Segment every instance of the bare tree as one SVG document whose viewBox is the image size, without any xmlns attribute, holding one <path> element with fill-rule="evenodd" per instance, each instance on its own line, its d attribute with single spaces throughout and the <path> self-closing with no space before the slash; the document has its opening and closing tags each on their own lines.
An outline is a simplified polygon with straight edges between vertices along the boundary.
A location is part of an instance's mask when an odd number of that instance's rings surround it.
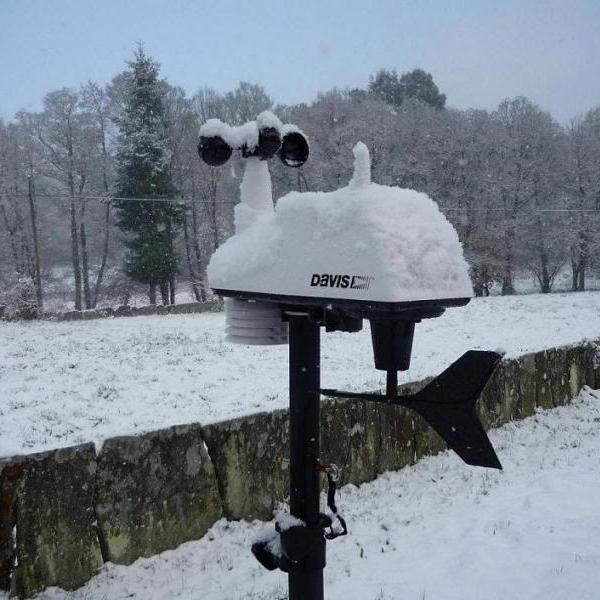
<svg viewBox="0 0 600 600">
<path fill-rule="evenodd" d="M 109 151 L 109 131 L 111 127 L 111 103 L 107 90 L 92 82 L 88 82 L 81 90 L 81 105 L 89 112 L 91 120 L 95 127 L 95 136 L 99 149 L 100 158 L 99 165 L 101 190 L 107 199 L 104 204 L 104 209 L 102 233 L 103 238 L 100 264 L 98 268 L 91 303 L 92 308 L 97 305 L 108 257 L 111 223 L 111 204 L 109 199 L 110 191 L 112 157 Z"/>
<path fill-rule="evenodd" d="M 74 290 L 75 310 L 83 309 L 83 284 L 81 262 L 81 250 L 79 236 L 79 212 L 82 208 L 81 197 L 85 188 L 88 176 L 86 154 L 81 147 L 81 124 L 77 110 L 79 98 L 74 91 L 65 88 L 48 94 L 44 100 L 44 111 L 40 114 L 20 113 L 19 118 L 23 126 L 41 145 L 45 152 L 47 175 L 66 187 L 70 200 L 69 208 L 72 266 L 74 278 Z"/>
<path fill-rule="evenodd" d="M 275 199 L 293 189 L 328 191 L 347 184 L 352 172 L 351 148 L 359 140 L 366 143 L 371 153 L 374 182 L 410 188 L 430 194 L 459 232 L 470 267 L 476 295 L 488 295 L 497 284 L 504 294 L 514 293 L 523 275 L 534 279 L 542 292 L 551 292 L 565 264 L 570 262 L 572 290 L 584 290 L 591 270 L 599 266 L 600 211 L 600 107 L 562 127 L 530 100 L 521 97 L 502 101 L 496 111 L 437 109 L 415 99 L 407 99 L 395 107 L 363 92 L 334 89 L 319 95 L 315 102 L 275 108 L 282 121 L 296 123 L 311 141 L 311 156 L 306 165 L 296 170 L 283 168 L 276 160 L 270 164 Z M 76 308 L 93 307 L 117 278 L 126 293 L 134 285 L 111 264 L 122 250 L 122 239 L 113 233 L 113 216 L 110 201 L 99 205 L 96 197 L 110 198 L 113 187 L 113 123 L 122 109 L 126 79 L 120 74 L 107 89 L 90 82 L 78 92 L 66 89 L 47 94 L 42 113 L 20 113 L 17 123 L 0 124 L 0 249 L 7 256 L 0 268 L 1 285 L 9 286 L 23 276 L 34 282 L 42 303 L 42 281 L 50 275 L 49 265 L 70 263 L 74 278 Z M 219 118 L 235 125 L 254 118 L 274 104 L 263 87 L 245 82 L 225 94 L 205 87 L 192 97 L 163 81 L 166 96 L 167 144 L 176 200 L 186 206 L 182 237 L 177 239 L 177 250 L 185 259 L 185 272 L 163 286 L 164 302 L 174 302 L 175 286 L 185 280 L 196 302 L 209 298 L 206 268 L 211 255 L 233 231 L 233 208 L 239 197 L 240 164 L 234 158 L 226 168 L 212 169 L 197 159 L 198 125 L 210 118 Z M 68 208 L 46 200 L 45 193 L 66 195 Z M 46 231 L 53 231 L 68 221 L 68 234 L 47 235 Z M 50 304 L 48 287 L 44 299 Z"/>
<path fill-rule="evenodd" d="M 19 122 L 30 138 L 38 144 L 42 157 L 40 168 L 42 176 L 60 193 L 66 193 L 68 200 L 68 210 L 71 251 L 71 261 L 74 283 L 74 299 L 75 309 L 92 308 L 97 304 L 108 258 L 110 231 L 110 203 L 106 202 L 101 220 L 102 238 L 101 255 L 95 281 L 91 282 L 91 272 L 89 228 L 90 220 L 88 194 L 109 196 L 111 161 L 108 138 L 110 123 L 109 105 L 106 91 L 91 82 L 80 93 L 66 88 L 48 94 L 44 100 L 44 110 L 40 113 L 19 113 Z M 94 208 L 94 225 L 96 220 Z"/>
<path fill-rule="evenodd" d="M 584 117 L 572 120 L 567 129 L 567 142 L 566 161 L 569 166 L 566 183 L 569 206 L 576 211 L 570 215 L 569 221 L 570 258 L 572 277 L 572 291 L 581 291 L 585 289 L 586 273 L 590 265 L 591 259 L 600 246 L 600 235 L 598 230 L 599 220 L 594 210 L 600 208 L 600 107 L 588 112 Z"/>
<path fill-rule="evenodd" d="M 41 266 L 38 233 L 37 214 L 35 196 L 35 190 L 33 176 L 31 173 L 28 177 L 28 196 L 30 212 L 30 217 L 32 237 L 33 253 L 32 259 L 33 267 L 33 276 L 37 306 L 39 311 L 43 311 L 43 296 L 41 280 Z"/>
<path fill-rule="evenodd" d="M 3 125 L 0 121 L 0 210 L 9 241 L 14 267 L 14 272 L 18 278 L 25 276 L 29 277 L 35 293 L 35 300 L 38 312 L 43 310 L 43 294 L 41 276 L 41 266 L 38 230 L 37 209 L 34 191 L 33 178 L 35 170 L 36 156 L 31 147 L 16 124 Z M 27 190 L 28 208 L 23 207 L 25 185 Z M 29 223 L 27 226 L 25 213 L 29 210 Z"/>
</svg>

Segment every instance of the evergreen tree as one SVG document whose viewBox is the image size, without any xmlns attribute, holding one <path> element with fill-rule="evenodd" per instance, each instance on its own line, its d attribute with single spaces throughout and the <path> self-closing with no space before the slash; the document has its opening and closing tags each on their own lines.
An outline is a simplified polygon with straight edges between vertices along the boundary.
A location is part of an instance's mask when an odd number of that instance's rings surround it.
<svg viewBox="0 0 600 600">
<path fill-rule="evenodd" d="M 167 145 L 167 128 L 165 104 L 167 84 L 159 78 L 159 66 L 139 47 L 125 72 L 122 111 L 117 120 L 120 131 L 117 155 L 117 195 L 122 198 L 153 198 L 158 200 L 174 197 L 176 191 L 172 182 Z M 182 224 L 183 216 L 182 206 L 169 202 L 155 202 L 128 200 L 121 200 L 118 205 L 118 225 L 128 235 L 127 242 L 126 272 L 133 280 L 148 284 L 150 303 L 156 303 L 156 288 L 160 288 L 163 304 L 174 303 L 178 257 L 174 242 Z"/>
<path fill-rule="evenodd" d="M 389 71 L 383 69 L 370 79 L 369 86 L 369 93 L 374 97 L 394 106 L 399 106 L 407 99 L 415 99 L 437 108 L 445 108 L 446 95 L 440 93 L 439 89 L 433 80 L 432 75 L 420 69 L 405 73 L 400 78 L 395 70 Z"/>
<path fill-rule="evenodd" d="M 436 84 L 434 83 L 432 75 L 421 69 L 414 69 L 413 71 L 403 74 L 399 81 L 402 99 L 411 98 L 419 100 L 436 108 L 444 108 L 446 100 L 445 94 L 441 94 Z"/>
<path fill-rule="evenodd" d="M 368 90 L 370 95 L 388 104 L 396 106 L 400 106 L 403 100 L 398 75 L 395 69 L 390 71 L 382 69 L 377 72 L 375 76 L 370 78 Z"/>
</svg>

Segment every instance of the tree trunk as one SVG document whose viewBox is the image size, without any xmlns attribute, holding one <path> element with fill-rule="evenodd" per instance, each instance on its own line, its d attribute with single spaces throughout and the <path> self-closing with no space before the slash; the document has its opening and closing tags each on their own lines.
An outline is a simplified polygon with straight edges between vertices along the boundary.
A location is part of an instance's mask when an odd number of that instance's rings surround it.
<svg viewBox="0 0 600 600">
<path fill-rule="evenodd" d="M 213 252 L 217 250 L 219 246 L 219 233 L 217 211 L 217 195 L 218 189 L 216 169 L 211 169 L 211 206 L 212 212 L 211 217 L 213 233 Z"/>
<path fill-rule="evenodd" d="M 549 293 L 551 290 L 551 286 L 549 277 L 547 272 L 542 271 L 542 272 L 541 276 L 539 280 L 541 293 Z"/>
<path fill-rule="evenodd" d="M 104 224 L 104 237 L 101 263 L 98 271 L 94 288 L 93 305 L 94 309 L 97 305 L 101 286 L 107 261 L 109 245 L 110 231 L 110 200 L 107 199 L 106 202 Z M 101 132 L 102 166 L 102 177 L 104 192 L 107 197 L 109 196 L 108 165 L 108 154 L 106 144 L 106 138 L 105 119 L 101 109 L 97 110 Z"/>
<path fill-rule="evenodd" d="M 12 203 L 15 216 L 15 225 L 14 229 L 16 234 L 18 234 L 18 239 L 20 250 L 21 274 L 28 274 L 31 279 L 34 280 L 34 263 L 25 229 L 25 221 L 20 208 L 19 202 L 17 201 Z"/>
<path fill-rule="evenodd" d="M 175 305 L 176 301 L 175 302 L 176 292 L 176 282 L 175 275 L 173 274 L 170 279 L 169 283 L 170 299 L 170 303 L 171 305 Z"/>
<path fill-rule="evenodd" d="M 82 269 L 83 293 L 85 308 L 88 309 L 92 308 L 92 301 L 89 277 L 89 259 L 87 247 L 87 238 L 85 222 L 85 211 L 86 207 L 85 200 L 81 200 L 80 219 L 79 231 L 81 250 Z"/>
<path fill-rule="evenodd" d="M 82 286 L 79 249 L 78 232 L 76 210 L 75 199 L 72 195 L 70 206 L 70 218 L 71 240 L 72 262 L 73 269 L 75 290 L 74 289 L 75 310 L 79 311 L 82 310 Z"/>
<path fill-rule="evenodd" d="M 149 284 L 149 303 L 152 305 L 156 305 L 156 283 L 152 282 L 150 283 Z"/>
<path fill-rule="evenodd" d="M 1 204 L 0 206 L 2 213 L 5 226 L 9 234 L 9 237 L 11 249 L 15 266 L 15 271 L 18 276 L 23 275 L 23 267 L 20 259 L 16 241 L 16 226 L 14 227 L 11 226 L 7 211 L 5 205 Z"/>
<path fill-rule="evenodd" d="M 502 282 L 502 295 L 511 295 L 515 294 L 515 290 L 513 280 L 514 264 L 514 241 L 516 234 L 516 212 L 514 209 L 511 217 L 511 221 L 505 238 L 506 244 L 504 271 Z"/>
<path fill-rule="evenodd" d="M 588 241 L 585 229 L 585 223 L 583 214 L 580 215 L 580 226 L 578 246 L 578 264 L 579 278 L 577 290 L 580 291 L 585 291 L 585 272 L 587 268 L 588 250 Z"/>
<path fill-rule="evenodd" d="M 480 297 L 483 296 L 484 285 L 483 274 L 479 268 L 473 268 L 471 274 L 473 285 L 473 290 L 476 297 Z"/>
<path fill-rule="evenodd" d="M 207 279 L 205 270 L 206 270 L 204 263 L 199 241 L 199 234 L 198 221 L 197 208 L 195 200 L 195 195 L 192 198 L 192 228 L 194 253 L 198 270 L 198 274 L 200 279 L 200 298 L 202 302 L 206 302 L 207 298 Z"/>
<path fill-rule="evenodd" d="M 190 246 L 189 226 L 188 221 L 187 213 L 185 213 L 183 222 L 184 228 L 184 242 L 186 253 L 186 257 L 192 290 L 196 302 L 200 302 L 201 298 L 200 289 L 198 285 L 198 276 L 194 268 L 192 261 L 192 256 Z"/>
<path fill-rule="evenodd" d="M 515 290 L 513 280 L 513 258 L 512 251 L 507 251 L 505 259 L 505 263 L 504 272 L 502 281 L 501 295 L 511 295 L 515 294 Z"/>
<path fill-rule="evenodd" d="M 34 281 L 37 307 L 39 312 L 43 312 L 43 294 L 41 280 L 41 269 L 37 225 L 37 218 L 35 200 L 35 191 L 33 182 L 33 178 L 29 175 L 28 182 L 28 193 L 30 213 L 33 247 Z"/>
<path fill-rule="evenodd" d="M 175 280 L 177 269 L 176 261 L 175 260 L 176 252 L 174 247 L 175 243 L 173 232 L 172 216 L 168 216 L 166 220 L 166 231 L 168 243 L 169 263 L 169 269 L 168 278 L 161 282 L 161 293 L 164 305 L 175 304 Z"/>
<path fill-rule="evenodd" d="M 546 238 L 544 229 L 544 225 L 541 218 L 538 213 L 536 220 L 537 248 L 539 253 L 539 278 L 540 288 L 542 293 L 549 293 L 551 290 L 551 285 L 552 281 L 549 271 L 549 263 L 548 252 L 546 246 Z"/>
<path fill-rule="evenodd" d="M 169 304 L 169 282 L 166 280 L 164 280 L 159 283 L 159 286 L 162 302 L 165 306 Z"/>
<path fill-rule="evenodd" d="M 585 291 L 585 264 L 580 266 L 579 271 L 579 280 L 578 284 L 577 291 Z"/>
<path fill-rule="evenodd" d="M 93 307 L 96 308 L 99 298 L 99 293 L 107 261 L 109 245 L 110 229 L 110 201 L 107 201 L 106 206 L 104 224 L 105 228 L 104 233 L 104 239 L 101 263 L 97 276 L 94 290 L 93 303 Z"/>
<path fill-rule="evenodd" d="M 577 262 L 574 256 L 574 250 L 572 247 L 571 252 L 571 257 L 572 279 L 572 286 L 571 291 L 578 291 L 578 274 L 579 274 Z"/>
</svg>

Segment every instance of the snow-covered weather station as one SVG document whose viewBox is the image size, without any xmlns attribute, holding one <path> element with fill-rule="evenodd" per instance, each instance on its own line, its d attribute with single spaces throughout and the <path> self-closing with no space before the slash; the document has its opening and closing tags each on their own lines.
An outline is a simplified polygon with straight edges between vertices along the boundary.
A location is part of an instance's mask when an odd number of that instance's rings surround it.
<svg viewBox="0 0 600 600">
<path fill-rule="evenodd" d="M 348 186 L 329 193 L 291 192 L 273 204 L 267 160 L 276 155 L 288 166 L 299 167 L 309 158 L 309 142 L 301 131 L 292 125 L 284 125 L 269 111 L 240 127 L 231 127 L 217 120 L 209 120 L 200 128 L 199 154 L 206 163 L 215 167 L 225 164 L 235 150 L 246 160 L 240 202 L 235 209 L 235 234 L 215 252 L 207 269 L 211 288 L 226 299 L 227 337 L 233 342 L 252 344 L 289 343 L 290 515 L 277 521 L 276 529 L 254 544 L 251 550 L 264 567 L 288 572 L 290 600 L 323 600 L 323 569 L 326 563 L 326 541 L 347 533 L 346 523 L 335 508 L 336 467 L 320 463 L 320 396 L 359 399 L 407 407 L 419 413 L 467 464 L 501 469 L 500 462 L 474 410 L 475 403 L 502 356 L 496 352 L 468 351 L 417 394 L 398 395 L 398 371 L 409 370 L 415 325 L 423 319 L 439 317 L 448 308 L 466 305 L 473 294 L 468 269 L 457 233 L 433 200 L 423 193 L 371 183 L 369 149 L 361 142 L 354 147 L 354 174 Z M 320 389 L 320 332 L 360 332 L 364 319 L 369 321 L 376 369 L 387 372 L 385 393 L 358 393 Z M 329 514 L 322 513 L 320 505 L 320 476 L 327 475 Z"/>
</svg>

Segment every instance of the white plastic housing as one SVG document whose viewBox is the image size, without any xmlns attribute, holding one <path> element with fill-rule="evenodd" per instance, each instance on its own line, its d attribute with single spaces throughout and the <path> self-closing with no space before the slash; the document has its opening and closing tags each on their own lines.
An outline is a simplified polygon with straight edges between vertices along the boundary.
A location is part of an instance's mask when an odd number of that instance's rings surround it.
<svg viewBox="0 0 600 600">
<path fill-rule="evenodd" d="M 387 302 L 404 302 L 472 297 L 472 288 L 462 247 L 455 229 L 427 195 L 411 190 L 371 184 L 369 155 L 365 144 L 359 143 L 354 147 L 355 171 L 349 186 L 330 193 L 290 193 L 278 201 L 275 211 L 262 212 L 241 232 L 233 236 L 215 252 L 207 268 L 211 288 L 261 294 Z"/>
</svg>

